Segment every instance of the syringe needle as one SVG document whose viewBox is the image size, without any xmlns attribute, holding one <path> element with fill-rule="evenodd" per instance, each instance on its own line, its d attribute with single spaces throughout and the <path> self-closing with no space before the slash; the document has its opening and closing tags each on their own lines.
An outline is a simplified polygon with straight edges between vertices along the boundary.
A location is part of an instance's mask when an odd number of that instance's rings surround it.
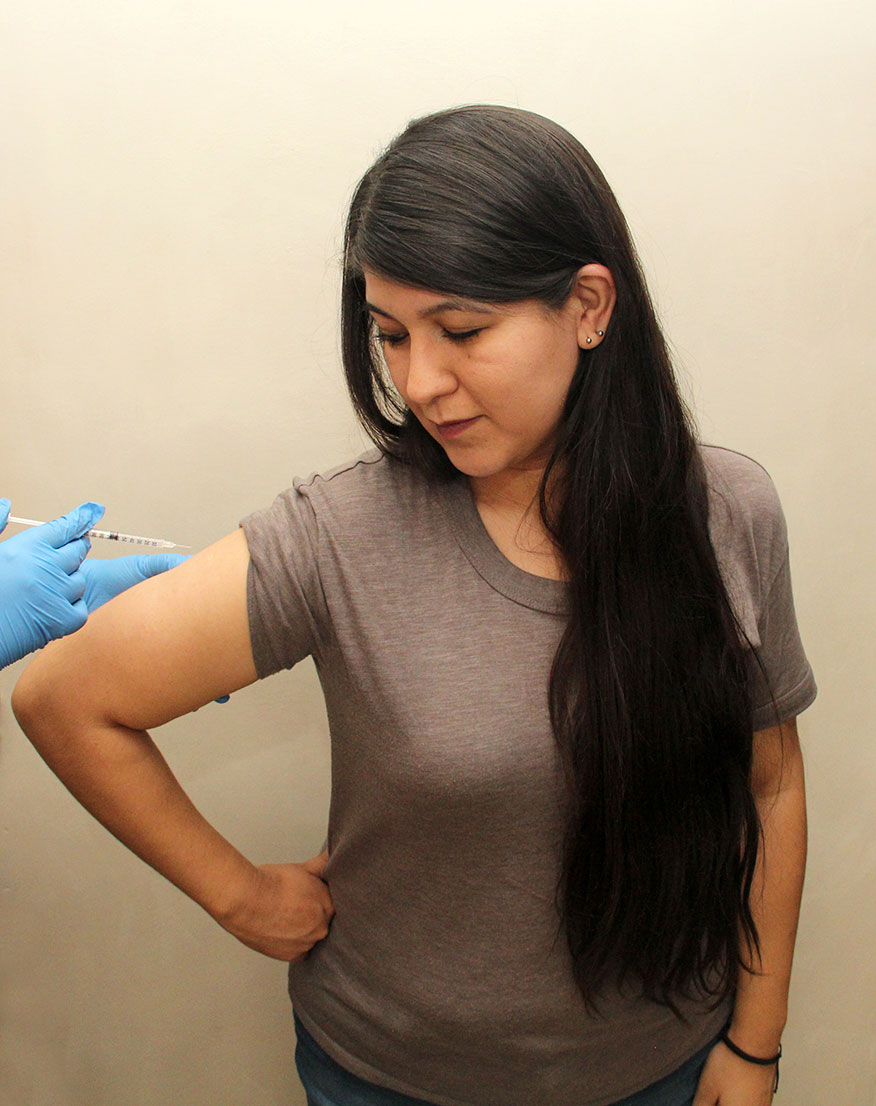
<svg viewBox="0 0 876 1106">
<path fill-rule="evenodd" d="M 98 529 L 87 530 L 87 536 L 107 540 L 144 545 L 149 547 L 166 549 L 177 548 L 192 548 L 187 546 L 161 539 L 138 536 Z M 9 515 L 8 521 L 19 525 L 32 526 L 41 526 L 45 523 L 35 520 L 23 518 Z"/>
<path fill-rule="evenodd" d="M 184 546 L 162 539 L 144 537 L 97 529 L 92 529 L 87 532 L 87 536 L 106 540 L 139 544 L 159 548 L 192 548 L 189 546 Z"/>
</svg>

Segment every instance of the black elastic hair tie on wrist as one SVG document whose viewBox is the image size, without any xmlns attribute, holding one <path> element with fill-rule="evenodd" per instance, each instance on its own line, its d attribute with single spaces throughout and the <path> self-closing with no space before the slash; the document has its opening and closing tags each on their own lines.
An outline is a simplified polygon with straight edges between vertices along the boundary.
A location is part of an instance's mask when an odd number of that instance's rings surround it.
<svg viewBox="0 0 876 1106">
<path fill-rule="evenodd" d="M 778 1089 L 779 1081 L 779 1064 L 782 1054 L 782 1049 L 780 1044 L 777 1054 L 770 1058 L 756 1057 L 746 1052 L 737 1046 L 731 1039 L 726 1028 L 720 1033 L 720 1039 L 732 1052 L 745 1061 L 754 1064 L 761 1066 L 770 1066 L 774 1064 L 776 1068 L 775 1081 L 773 1091 L 774 1095 Z"/>
</svg>

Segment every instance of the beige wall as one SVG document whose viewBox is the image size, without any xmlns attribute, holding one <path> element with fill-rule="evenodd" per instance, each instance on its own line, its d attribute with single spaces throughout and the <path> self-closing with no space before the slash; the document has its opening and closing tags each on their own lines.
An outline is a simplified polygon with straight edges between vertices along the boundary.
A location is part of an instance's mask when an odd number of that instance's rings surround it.
<svg viewBox="0 0 876 1106">
<path fill-rule="evenodd" d="M 876 842 L 873 647 L 873 306 L 876 301 L 874 242 L 874 18 L 872 4 L 682 0 L 603 3 L 335 2 L 301 10 L 284 0 L 31 1 L 5 5 L 0 21 L 0 207 L 3 229 L 0 269 L 3 441 L 0 488 L 21 515 L 49 518 L 87 497 L 106 502 L 111 527 L 204 546 L 301 474 L 345 459 L 361 447 L 339 380 L 336 327 L 337 263 L 342 217 L 353 184 L 382 144 L 413 114 L 477 99 L 519 104 L 558 118 L 585 142 L 605 169 L 630 219 L 707 438 L 753 454 L 771 470 L 789 518 L 799 618 L 822 694 L 802 723 L 811 798 L 811 855 L 780 1098 L 788 1106 L 873 1106 L 876 1101 Z M 0 1106 L 293 1106 L 303 1101 L 293 1067 L 282 968 L 244 949 L 108 837 L 66 795 L 17 730 L 8 705 L 18 665 L 0 675 L 0 808 L 2 812 Z M 302 668 L 168 726 L 157 738 L 195 800 L 233 841 L 259 860 L 300 859 L 317 851 L 326 822 L 326 733 L 315 677 Z"/>
</svg>

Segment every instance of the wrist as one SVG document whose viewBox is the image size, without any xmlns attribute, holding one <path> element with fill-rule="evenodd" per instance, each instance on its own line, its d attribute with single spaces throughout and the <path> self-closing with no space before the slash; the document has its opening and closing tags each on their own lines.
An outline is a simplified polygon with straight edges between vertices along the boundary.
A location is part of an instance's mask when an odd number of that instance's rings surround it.
<svg viewBox="0 0 876 1106">
<path fill-rule="evenodd" d="M 725 1032 L 737 1047 L 753 1056 L 762 1057 L 775 1056 L 779 1050 L 785 1023 L 785 1016 L 776 1013 L 768 1019 L 756 1020 L 750 1017 L 739 1017 L 735 1013 Z"/>
<path fill-rule="evenodd" d="M 780 1070 L 779 1065 L 782 1055 L 782 1048 L 780 1043 L 775 1051 L 768 1054 L 752 1054 L 741 1048 L 731 1036 L 728 1028 L 725 1028 L 720 1035 L 720 1039 L 728 1050 L 735 1056 L 744 1063 L 765 1070 L 774 1071 L 772 1091 L 773 1095 L 778 1091 Z"/>
<path fill-rule="evenodd" d="M 258 868 L 238 852 L 221 874 L 217 873 L 210 881 L 209 886 L 201 889 L 201 893 L 193 896 L 212 918 L 224 928 L 229 928 L 245 911 L 257 892 L 260 882 L 260 874 Z"/>
</svg>

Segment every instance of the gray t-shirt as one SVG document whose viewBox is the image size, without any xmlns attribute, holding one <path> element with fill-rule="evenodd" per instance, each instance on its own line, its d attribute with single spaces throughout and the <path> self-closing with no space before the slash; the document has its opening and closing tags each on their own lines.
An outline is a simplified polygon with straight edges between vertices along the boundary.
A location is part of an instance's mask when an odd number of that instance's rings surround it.
<svg viewBox="0 0 876 1106">
<path fill-rule="evenodd" d="M 322 683 L 331 733 L 332 781 L 327 878 L 336 909 L 328 937 L 290 970 L 290 992 L 301 1021 L 326 1052 L 360 1078 L 445 1106 L 605 1106 L 670 1073 L 721 1030 L 729 1011 L 681 1002 L 688 1023 L 632 992 L 605 997 L 597 1014 L 588 1014 L 572 979 L 569 955 L 555 905 L 562 835 L 561 776 L 546 703 L 549 668 L 562 631 L 566 584 L 525 573 L 501 555 L 480 521 L 467 480 L 438 485 L 375 451 L 328 473 L 301 481 L 243 523 L 251 554 L 248 601 L 254 659 L 262 678 L 312 654 Z M 780 719 L 790 719 L 812 702 L 816 687 L 795 626 L 783 514 L 769 476 L 752 460 L 727 450 L 703 447 L 710 481 L 712 538 L 734 603 L 768 676 Z M 755 691 L 755 729 L 775 724 L 776 714 L 762 687 Z"/>
</svg>

